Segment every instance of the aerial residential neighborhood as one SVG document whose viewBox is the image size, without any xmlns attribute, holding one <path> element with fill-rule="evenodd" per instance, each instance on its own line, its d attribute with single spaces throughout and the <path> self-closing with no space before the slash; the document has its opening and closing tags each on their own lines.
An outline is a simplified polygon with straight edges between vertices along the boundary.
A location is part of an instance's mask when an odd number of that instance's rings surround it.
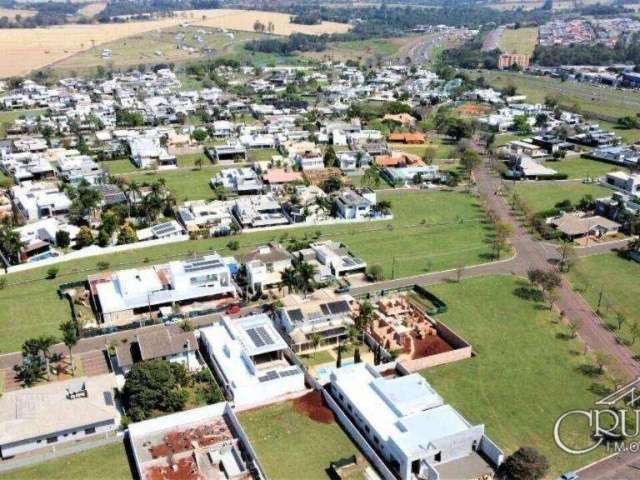
<svg viewBox="0 0 640 480">
<path fill-rule="evenodd" d="M 429 0 L 370 2 L 217 0 L 72 2 L 5 0 L 0 11 L 0 480 L 554 480 L 627 480 L 640 478 L 638 386 L 640 375 L 640 25 L 637 5 L 628 2 Z"/>
</svg>

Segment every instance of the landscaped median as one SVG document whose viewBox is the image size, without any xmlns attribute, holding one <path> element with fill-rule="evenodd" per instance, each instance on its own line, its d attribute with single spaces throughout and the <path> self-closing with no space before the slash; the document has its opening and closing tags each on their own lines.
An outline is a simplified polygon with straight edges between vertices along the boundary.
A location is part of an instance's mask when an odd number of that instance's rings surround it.
<svg viewBox="0 0 640 480">
<path fill-rule="evenodd" d="M 280 240 L 286 247 L 293 239 L 311 241 L 319 234 L 321 239 L 334 239 L 344 242 L 354 254 L 362 258 L 370 265 L 380 265 L 386 278 L 408 276 L 486 262 L 491 256 L 490 234 L 493 228 L 486 223 L 484 213 L 472 196 L 458 192 L 427 192 L 378 192 L 378 199 L 391 201 L 394 220 L 367 224 L 324 226 L 241 234 L 232 238 L 238 242 L 237 249 L 229 250 L 230 237 L 223 237 L 184 242 L 59 263 L 59 271 L 55 279 L 46 280 L 48 266 L 5 276 L 6 284 L 0 291 L 0 352 L 17 351 L 25 339 L 42 334 L 59 334 L 58 325 L 70 317 L 68 302 L 57 297 L 58 284 L 82 280 L 98 270 L 98 264 L 112 270 L 165 262 L 195 254 L 217 251 L 224 255 L 241 255 L 261 244 Z"/>
<path fill-rule="evenodd" d="M 438 317 L 473 345 L 475 356 L 470 359 L 425 370 L 421 372 L 444 399 L 463 414 L 470 422 L 485 423 L 488 435 L 509 455 L 522 446 L 532 446 L 546 456 L 551 466 L 550 475 L 577 468 L 605 455 L 603 450 L 577 456 L 565 453 L 554 443 L 553 430 L 557 418 L 569 410 L 592 407 L 598 396 L 591 390 L 598 391 L 596 385 L 610 386 L 604 375 L 596 373 L 590 359 L 583 354 L 584 349 L 577 338 L 573 338 L 567 326 L 559 322 L 557 313 L 548 310 L 547 306 L 527 298 L 529 284 L 525 279 L 507 276 L 494 276 L 429 286 L 429 290 L 448 304 L 448 311 Z M 562 438 L 583 446 L 591 443 L 590 431 L 586 423 L 566 422 L 561 429 Z"/>
</svg>

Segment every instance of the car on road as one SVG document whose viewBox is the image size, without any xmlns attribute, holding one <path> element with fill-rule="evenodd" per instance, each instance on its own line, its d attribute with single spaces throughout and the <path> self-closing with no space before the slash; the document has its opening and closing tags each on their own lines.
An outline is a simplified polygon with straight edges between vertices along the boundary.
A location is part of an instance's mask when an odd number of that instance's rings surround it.
<svg viewBox="0 0 640 480">
<path fill-rule="evenodd" d="M 225 309 L 225 314 L 228 315 L 234 315 L 240 313 L 241 309 L 240 305 L 236 304 L 232 304 Z"/>
</svg>

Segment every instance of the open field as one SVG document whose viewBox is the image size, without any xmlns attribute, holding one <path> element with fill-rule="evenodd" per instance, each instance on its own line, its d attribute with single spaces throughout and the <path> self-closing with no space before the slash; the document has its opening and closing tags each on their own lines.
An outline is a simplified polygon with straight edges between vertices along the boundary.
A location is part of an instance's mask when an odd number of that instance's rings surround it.
<svg viewBox="0 0 640 480">
<path fill-rule="evenodd" d="M 483 76 L 488 84 L 497 88 L 503 88 L 511 84 L 517 87 L 518 93 L 527 96 L 530 102 L 543 103 L 546 96 L 557 97 L 562 107 L 571 108 L 576 104 L 583 113 L 592 112 L 596 114 L 601 114 L 617 118 L 626 115 L 634 116 L 640 108 L 640 93 L 636 92 L 619 90 L 607 87 L 602 87 L 569 81 L 564 82 L 548 77 L 533 76 L 512 72 L 484 71 L 474 74 Z"/>
<path fill-rule="evenodd" d="M 545 162 L 545 166 L 553 169 L 562 174 L 567 174 L 569 179 L 595 178 L 602 176 L 611 171 L 620 170 L 620 167 L 610 164 L 593 160 L 577 157 L 569 158 L 559 161 L 551 161 Z"/>
<path fill-rule="evenodd" d="M 101 66 L 125 67 L 151 63 L 165 62 L 180 63 L 206 56 L 201 50 L 205 48 L 221 53 L 225 52 L 235 44 L 241 44 L 249 40 L 264 37 L 264 35 L 249 32 L 221 33 L 209 28 L 206 34 L 198 33 L 199 27 L 172 27 L 164 29 L 126 37 L 79 53 L 63 60 L 55 65 L 55 69 L 80 71 Z M 177 35 L 184 35 L 184 39 L 180 41 L 180 45 L 197 49 L 194 53 L 182 48 L 178 48 Z M 112 54 L 110 58 L 104 59 L 100 56 L 104 47 L 111 50 Z M 202 38 L 202 43 L 197 42 L 196 37 Z"/>
<path fill-rule="evenodd" d="M 569 275 L 573 287 L 583 295 L 595 312 L 600 304 L 600 317 L 610 326 L 618 327 L 617 315 L 621 314 L 625 317 L 621 330 L 615 330 L 616 335 L 623 340 L 634 343 L 630 346 L 636 354 L 640 354 L 640 341 L 634 341 L 630 331 L 631 325 L 635 322 L 640 322 L 640 286 L 638 282 L 640 275 L 640 264 L 620 257 L 614 253 L 592 256 L 580 259 Z"/>
<path fill-rule="evenodd" d="M 15 20 L 16 16 L 21 16 L 22 18 L 26 18 L 34 16 L 37 12 L 34 10 L 20 9 L 6 8 L 0 7 L 0 18 L 6 17 L 10 20 Z"/>
<path fill-rule="evenodd" d="M 378 199 L 391 201 L 395 218 L 391 221 L 366 224 L 340 225 L 248 233 L 234 237 L 239 243 L 239 249 L 233 252 L 228 249 L 229 238 L 218 238 L 190 241 L 59 263 L 59 274 L 55 280 L 45 280 L 47 267 L 7 275 L 7 287 L 0 291 L 0 352 L 18 350 L 25 339 L 44 333 L 58 335 L 58 325 L 70 315 L 67 300 L 60 300 L 56 292 L 58 284 L 85 279 L 88 274 L 97 272 L 97 262 L 108 261 L 112 269 L 129 268 L 146 264 L 161 263 L 199 253 L 203 254 L 211 250 L 216 250 L 225 255 L 240 255 L 265 242 L 292 239 L 311 240 L 318 231 L 324 239 L 334 239 L 344 242 L 352 252 L 369 263 L 382 265 L 386 278 L 414 275 L 488 261 L 491 249 L 486 237 L 491 234 L 491 227 L 481 222 L 485 214 L 470 195 L 457 192 L 417 192 L 385 191 L 378 193 Z"/>
<path fill-rule="evenodd" d="M 526 27 L 528 28 L 510 29 L 505 29 L 497 46 L 504 52 L 532 55 L 538 39 L 538 31 L 537 27 Z"/>
<path fill-rule="evenodd" d="M 326 479 L 330 478 L 326 472 L 331 462 L 358 454 L 358 449 L 335 421 L 331 423 L 320 423 L 294 410 L 293 402 L 289 401 L 254 410 L 239 413 L 239 419 L 252 444 L 256 451 L 259 460 L 269 478 L 285 480 L 303 479 L 307 480 Z"/>
<path fill-rule="evenodd" d="M 568 199 L 574 203 L 578 202 L 582 198 L 586 195 L 592 195 L 594 198 L 603 197 L 611 194 L 611 190 L 595 184 L 586 184 L 573 182 L 540 183 L 528 182 L 518 183 L 515 187 L 515 192 L 529 205 L 533 212 L 538 212 L 551 209 L 558 203 Z"/>
<path fill-rule="evenodd" d="M 517 10 L 515 9 L 531 10 L 539 8 L 545 4 L 543 0 L 505 0 L 497 2 L 492 2 L 486 6 L 498 10 Z"/>
<path fill-rule="evenodd" d="M 185 22 L 197 25 L 244 31 L 253 31 L 253 24 L 257 19 L 264 23 L 273 22 L 276 35 L 288 35 L 297 32 L 312 34 L 346 32 L 350 27 L 346 24 L 327 22 L 318 25 L 299 25 L 289 23 L 289 15 L 279 13 L 245 10 L 219 9 L 214 10 L 182 11 L 172 18 L 114 24 L 78 25 L 66 25 L 37 29 L 37 35 L 33 29 L 10 29 L 0 30 L 1 41 L 0 47 L 0 78 L 15 75 L 24 75 L 35 69 L 41 68 L 61 60 L 79 52 L 126 37 L 160 29 L 176 26 Z"/>
<path fill-rule="evenodd" d="M 132 476 L 124 445 L 120 442 L 96 448 L 79 453 L 40 463 L 36 465 L 0 474 L 1 480 L 15 480 L 36 479 L 59 480 L 130 480 Z"/>
<path fill-rule="evenodd" d="M 361 41 L 355 41 L 331 43 L 325 51 L 319 52 L 305 52 L 301 55 L 305 57 L 322 60 L 329 60 L 340 61 L 355 60 L 360 61 L 382 57 L 390 57 L 398 53 L 403 45 L 407 43 L 407 38 L 382 38 L 380 39 L 369 39 Z"/>
<path fill-rule="evenodd" d="M 95 3 L 90 3 L 84 6 L 77 11 L 77 14 L 81 16 L 90 17 L 96 16 L 106 8 L 107 4 L 106 2 L 93 2 Z"/>
<path fill-rule="evenodd" d="M 604 455 L 600 450 L 584 456 L 567 455 L 556 446 L 553 439 L 554 421 L 563 413 L 570 410 L 590 407 L 598 397 L 588 390 L 593 382 L 606 382 L 603 378 L 586 376 L 577 369 L 582 365 L 591 363 L 582 354 L 582 347 L 577 339 L 568 339 L 566 327 L 555 323 L 557 315 L 543 306 L 516 296 L 518 289 L 527 285 L 526 280 L 507 276 L 468 279 L 460 283 L 443 284 L 427 287 L 450 306 L 440 319 L 471 343 L 476 355 L 470 359 L 421 372 L 445 400 L 460 411 L 472 424 L 484 423 L 488 434 L 508 455 L 521 446 L 533 446 L 547 457 L 552 469 L 546 478 L 554 478 L 554 474 L 576 468 Z M 568 425 L 561 430 L 564 440 L 572 439 L 582 446 L 590 442 L 589 428 L 585 423 Z"/>
</svg>

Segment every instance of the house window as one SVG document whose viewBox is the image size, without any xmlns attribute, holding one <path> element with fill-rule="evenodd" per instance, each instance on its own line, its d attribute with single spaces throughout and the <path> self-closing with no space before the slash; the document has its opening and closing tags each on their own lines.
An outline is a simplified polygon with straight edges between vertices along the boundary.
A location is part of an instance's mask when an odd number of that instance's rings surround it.
<svg viewBox="0 0 640 480">
<path fill-rule="evenodd" d="M 96 431 L 95 427 L 91 427 L 86 429 L 85 430 L 85 434 L 88 435 L 95 433 Z"/>
<path fill-rule="evenodd" d="M 370 432 L 370 427 L 367 425 L 365 425 L 365 430 L 368 435 Z"/>
<path fill-rule="evenodd" d="M 379 444 L 379 440 L 377 436 L 375 434 L 374 437 L 374 442 L 377 446 Z"/>
<path fill-rule="evenodd" d="M 56 443 L 58 441 L 58 437 L 56 436 L 51 436 L 53 437 L 48 437 L 46 440 L 48 444 Z"/>
</svg>

